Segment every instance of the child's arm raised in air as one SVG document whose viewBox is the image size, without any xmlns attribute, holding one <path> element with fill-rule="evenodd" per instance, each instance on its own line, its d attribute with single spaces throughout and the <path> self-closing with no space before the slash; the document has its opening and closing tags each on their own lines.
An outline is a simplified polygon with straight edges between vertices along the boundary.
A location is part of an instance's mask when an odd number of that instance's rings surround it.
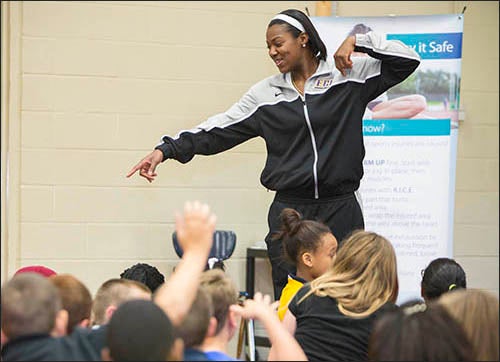
<svg viewBox="0 0 500 362">
<path fill-rule="evenodd" d="M 182 214 L 176 214 L 176 228 L 178 240 L 183 251 L 183 255 L 173 274 L 156 292 L 154 298 L 155 303 L 163 309 L 174 325 L 178 325 L 187 314 L 195 297 L 198 286 L 201 273 L 204 271 L 213 241 L 213 236 L 215 229 L 216 217 L 210 210 L 209 206 L 196 201 L 194 202 L 186 202 Z"/>
</svg>

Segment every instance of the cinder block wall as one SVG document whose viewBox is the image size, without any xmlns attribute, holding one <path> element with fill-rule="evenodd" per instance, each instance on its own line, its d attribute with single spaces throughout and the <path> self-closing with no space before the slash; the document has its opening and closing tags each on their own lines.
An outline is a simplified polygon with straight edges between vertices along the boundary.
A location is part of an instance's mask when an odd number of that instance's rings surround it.
<svg viewBox="0 0 500 362">
<path fill-rule="evenodd" d="M 22 2 L 9 4 L 12 87 L 9 125 L 10 177 L 8 234 L 3 246 L 5 250 L 2 281 L 21 266 L 40 263 L 81 278 L 93 292 L 106 279 L 117 276 L 127 267 L 139 261 L 156 265 L 167 277 L 178 260 L 171 245 L 174 211 L 181 209 L 184 201 L 197 199 L 209 203 L 218 215 L 218 228 L 234 230 L 238 236 L 238 246 L 227 268 L 243 290 L 246 247 L 262 240 L 267 230 L 267 209 L 273 195 L 259 184 L 259 175 L 265 160 L 264 146 L 261 140 L 251 141 L 223 154 L 211 157 L 198 156 L 186 166 L 171 160 L 160 166 L 158 179 L 153 185 L 138 177 L 126 180 L 125 175 L 134 164 L 157 144 L 162 134 L 174 134 L 182 129 L 191 128 L 209 116 L 227 109 L 254 83 L 276 71 L 267 54 L 265 43 L 265 26 L 274 14 L 286 8 L 314 9 L 314 2 Z"/>
<path fill-rule="evenodd" d="M 2 81 L 2 283 L 20 266 L 42 263 L 62 273 L 72 273 L 86 283 L 93 293 L 105 279 L 118 276 L 126 267 L 140 261 L 156 265 L 167 277 L 178 260 L 171 245 L 174 211 L 181 208 L 185 200 L 197 199 L 209 203 L 218 215 L 219 229 L 232 229 L 238 234 L 238 246 L 227 267 L 241 290 L 244 286 L 246 247 L 263 240 L 267 230 L 267 210 L 274 194 L 260 186 L 259 175 L 266 159 L 263 141 L 253 140 L 222 154 L 209 157 L 198 156 L 185 166 L 170 160 L 160 166 L 158 179 L 152 185 L 138 177 L 125 179 L 126 172 L 157 143 L 162 134 L 173 134 L 196 125 L 209 116 L 228 109 L 253 83 L 277 71 L 266 54 L 265 29 L 270 17 L 286 8 L 308 8 L 314 16 L 315 2 L 306 1 L 230 2 L 142 2 L 73 1 L 69 2 L 2 2 L 2 42 L 2 76 L 7 75 L 10 82 Z M 466 3 L 463 55 L 462 102 L 467 116 L 460 129 L 457 173 L 455 225 L 455 256 L 468 272 L 470 286 L 498 290 L 498 2 L 357 2 L 340 1 L 333 4 L 338 16 L 401 15 L 458 13 Z M 261 261 L 258 265 L 260 289 L 270 292 L 268 264 Z"/>
</svg>

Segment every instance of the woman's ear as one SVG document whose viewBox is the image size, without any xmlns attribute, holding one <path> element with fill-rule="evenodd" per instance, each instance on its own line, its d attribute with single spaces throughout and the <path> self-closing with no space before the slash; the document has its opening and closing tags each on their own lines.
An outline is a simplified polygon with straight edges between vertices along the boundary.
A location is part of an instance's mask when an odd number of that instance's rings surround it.
<svg viewBox="0 0 500 362">
<path fill-rule="evenodd" d="M 309 35 L 306 33 L 304 32 L 299 35 L 299 40 L 302 47 L 305 47 L 309 41 Z"/>
</svg>

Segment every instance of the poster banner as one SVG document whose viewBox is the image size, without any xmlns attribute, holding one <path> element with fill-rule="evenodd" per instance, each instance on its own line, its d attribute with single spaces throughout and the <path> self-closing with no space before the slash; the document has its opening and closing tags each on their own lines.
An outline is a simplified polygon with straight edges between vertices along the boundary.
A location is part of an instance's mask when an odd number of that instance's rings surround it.
<svg viewBox="0 0 500 362">
<path fill-rule="evenodd" d="M 410 77 L 369 103 L 363 118 L 363 129 L 366 154 L 364 161 L 364 174 L 359 191 L 365 219 L 365 228 L 387 237 L 393 244 L 397 254 L 400 289 L 398 303 L 420 297 L 421 272 L 431 260 L 440 257 L 453 257 L 453 223 L 456 151 L 458 128 L 459 87 L 460 83 L 463 24 L 463 15 L 453 14 L 449 15 L 367 17 L 315 17 L 311 18 L 328 50 L 328 57 L 332 57 L 339 46 L 349 34 L 373 31 L 383 35 L 388 39 L 400 41 L 415 49 L 421 57 L 421 64 Z M 351 56 L 367 56 L 361 52 Z"/>
</svg>

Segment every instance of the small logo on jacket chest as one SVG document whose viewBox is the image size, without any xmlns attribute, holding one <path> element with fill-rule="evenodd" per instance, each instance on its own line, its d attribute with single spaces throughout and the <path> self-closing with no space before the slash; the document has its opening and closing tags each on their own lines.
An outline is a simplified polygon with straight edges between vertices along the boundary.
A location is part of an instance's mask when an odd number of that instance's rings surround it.
<svg viewBox="0 0 500 362">
<path fill-rule="evenodd" d="M 314 88 L 321 89 L 327 88 L 331 86 L 333 82 L 333 78 L 318 78 L 314 84 Z"/>
</svg>

